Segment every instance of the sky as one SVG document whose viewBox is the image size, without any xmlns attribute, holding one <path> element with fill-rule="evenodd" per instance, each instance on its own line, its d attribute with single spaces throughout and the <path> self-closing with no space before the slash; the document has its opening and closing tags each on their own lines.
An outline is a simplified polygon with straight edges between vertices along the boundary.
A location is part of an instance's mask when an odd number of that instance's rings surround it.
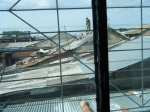
<svg viewBox="0 0 150 112">
<path fill-rule="evenodd" d="M 33 26 L 37 28 L 39 30 L 44 32 L 51 31 L 49 32 L 58 31 L 57 11 L 55 10 L 47 10 L 45 11 L 14 11 L 15 14 L 22 18 Z M 88 17 L 92 22 L 92 10 L 90 9 L 80 9 L 76 10 L 59 10 L 59 23 L 60 29 L 61 31 L 68 30 L 84 30 L 86 26 L 85 23 L 86 23 L 86 19 L 84 18 Z M 28 30 L 35 31 L 27 25 L 21 21 L 9 12 L 0 12 L 1 21 L 0 24 L 0 31 L 15 30 Z M 14 8 L 14 9 L 18 9 L 37 8 L 56 8 L 56 0 L 21 0 Z M 82 7 L 91 7 L 91 0 L 58 0 L 59 8 Z M 0 0 L 0 9 L 8 9 L 18 0 Z"/>
<path fill-rule="evenodd" d="M 108 15 L 107 13 L 108 19 L 108 24 L 113 28 L 132 28 L 136 26 L 142 24 L 140 23 L 146 24 L 150 24 L 150 18 L 149 20 L 150 16 L 150 9 L 148 8 L 144 8 L 144 6 L 150 6 L 150 0 L 142 0 L 142 6 L 143 4 L 142 13 L 141 12 L 141 7 L 140 9 L 141 4 L 141 0 L 107 0 L 107 3 L 108 7 L 133 7 L 131 6 L 135 7 L 139 7 L 137 8 L 109 8 L 107 9 Z"/>
<path fill-rule="evenodd" d="M 141 19 L 141 9 L 139 8 L 114 8 L 116 7 L 129 7 L 133 6 L 138 7 L 141 5 L 141 0 L 107 0 L 107 9 L 108 25 L 113 28 L 132 28 L 136 26 L 141 24 L 141 22 L 144 24 L 149 24 L 150 22 L 150 8 L 143 8 L 142 11 L 142 22 Z M 58 31 L 57 11 L 55 10 L 50 10 L 46 11 L 24 11 L 18 12 L 20 11 L 14 11 L 15 15 L 16 14 L 35 27 L 39 30 L 44 32 L 45 31 L 53 32 L 54 31 Z M 82 30 L 86 29 L 85 20 L 86 22 L 85 18 L 88 17 L 91 21 L 92 23 L 92 10 L 90 9 L 80 9 L 76 10 L 59 10 L 59 23 L 60 29 L 61 31 L 68 30 Z M 26 30 L 35 31 L 33 29 L 21 21 L 9 12 L 0 12 L 1 21 L 0 22 L 0 34 L 4 31 L 15 30 L 28 31 Z M 13 8 L 16 9 L 39 8 L 56 8 L 56 0 L 22 0 Z M 81 7 L 91 7 L 91 0 L 58 0 L 58 7 L 60 8 Z M 8 9 L 18 0 L 0 0 L 0 9 Z M 143 7 L 144 6 L 150 6 L 150 0 L 142 0 Z M 109 8 L 109 7 L 113 7 L 113 8 Z"/>
</svg>

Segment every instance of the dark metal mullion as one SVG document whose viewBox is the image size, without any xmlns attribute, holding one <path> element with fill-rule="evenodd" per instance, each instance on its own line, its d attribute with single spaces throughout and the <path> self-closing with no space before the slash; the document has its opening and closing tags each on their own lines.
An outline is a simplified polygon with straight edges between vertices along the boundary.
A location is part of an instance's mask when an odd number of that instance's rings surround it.
<svg viewBox="0 0 150 112">
<path fill-rule="evenodd" d="M 98 24 L 99 22 L 98 29 L 99 27 L 98 31 L 99 39 L 98 43 L 99 45 L 98 51 L 99 49 L 99 62 L 100 76 L 101 86 L 100 84 L 101 92 L 101 112 L 110 112 L 110 106 L 109 89 L 109 77 L 108 60 L 108 40 L 107 36 L 108 38 L 107 31 L 107 15 L 106 4 L 106 0 L 97 0 L 98 6 Z"/>
<path fill-rule="evenodd" d="M 33 11 L 46 10 L 57 10 L 57 8 L 38 8 L 39 9 L 33 8 L 34 9 L 30 8 L 32 9 L 11 9 L 11 11 L 16 11 L 14 12 L 21 11 Z M 75 7 L 73 8 L 58 8 L 60 10 L 72 10 L 85 9 L 92 9 L 92 7 Z M 141 8 L 141 6 L 132 6 L 134 7 L 130 6 L 118 7 L 113 6 L 115 7 L 107 7 L 108 9 L 112 9 L 119 8 L 117 9 L 121 8 L 119 9 L 126 8 Z M 1 12 L 10 11 L 10 9 L 6 9 L 2 10 L 0 9 Z M 150 8 L 150 6 L 143 6 L 143 8 Z"/>
<path fill-rule="evenodd" d="M 33 11 L 46 10 L 57 10 L 57 8 L 38 8 L 39 9 L 33 8 L 34 9 L 30 8 L 32 9 L 6 9 L 2 10 L 0 9 L 1 12 L 10 11 L 10 10 L 13 11 L 17 12 L 18 11 Z M 85 9 L 92 9 L 92 7 L 74 7 L 72 8 L 58 8 L 60 10 L 72 10 Z M 117 9 L 121 8 L 119 9 L 126 8 L 141 8 L 141 6 L 132 6 L 134 7 L 130 6 L 128 6 L 124 7 L 126 6 L 122 7 L 117 7 L 113 6 L 115 7 L 107 7 L 108 9 L 112 9 L 119 8 Z M 143 6 L 143 8 L 150 8 L 150 6 Z"/>
<path fill-rule="evenodd" d="M 97 47 L 98 46 L 97 43 L 98 39 L 96 38 L 98 37 L 97 32 L 98 27 L 97 24 L 98 26 L 97 21 L 97 14 L 96 10 L 97 6 L 96 5 L 96 1 L 94 0 L 92 0 L 92 4 L 93 18 L 93 38 L 94 52 L 94 57 L 95 71 L 95 77 L 96 91 L 96 100 L 97 110 L 96 108 L 97 112 L 100 112 L 101 108 L 100 110 L 100 83 L 98 69 L 98 61 L 97 63 L 98 58 Z"/>
<path fill-rule="evenodd" d="M 141 14 L 140 18 L 141 22 L 140 20 L 141 24 L 141 29 L 140 29 L 141 31 L 140 35 L 141 33 L 141 87 L 142 91 L 141 89 L 142 93 L 142 108 L 144 105 L 144 97 L 143 93 L 144 85 L 144 81 L 143 83 L 144 79 L 143 75 L 144 73 L 143 69 L 144 67 L 143 68 L 144 61 L 143 63 L 144 58 L 143 53 L 143 31 L 142 33 L 143 29 L 143 11 L 142 4 L 142 0 L 140 0 L 140 6 L 141 4 L 140 10 Z"/>
<path fill-rule="evenodd" d="M 13 11 L 17 12 L 18 11 L 37 11 L 41 10 L 39 11 L 44 10 L 58 10 L 56 9 L 61 10 L 73 10 L 86 9 L 93 9 L 90 7 L 80 7 L 66 8 L 41 8 L 35 9 L 37 8 L 29 9 L 11 9 L 16 6 L 18 2 L 17 3 L 13 5 L 10 9 L 6 10 L 8 9 L 4 10 L 0 10 L 1 12 L 10 11 L 10 10 Z M 20 1 L 21 0 L 19 0 L 19 1 Z"/>
<path fill-rule="evenodd" d="M 71 32 L 84 32 L 88 30 L 67 30 L 65 31 L 60 31 L 60 33 Z M 57 31 L 45 32 L 43 32 L 39 31 L 44 34 L 49 33 L 59 33 Z M 32 32 L 29 34 L 39 34 L 39 32 Z M 5 34 L 0 34 L 0 35 L 4 35 Z M 89 31 L 94 31 L 92 30 L 91 30 Z"/>
</svg>

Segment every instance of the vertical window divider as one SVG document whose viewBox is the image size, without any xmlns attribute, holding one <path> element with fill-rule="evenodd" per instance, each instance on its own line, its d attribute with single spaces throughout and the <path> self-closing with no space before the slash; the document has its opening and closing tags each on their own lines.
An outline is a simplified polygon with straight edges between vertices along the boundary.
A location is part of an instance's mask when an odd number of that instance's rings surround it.
<svg viewBox="0 0 150 112">
<path fill-rule="evenodd" d="M 61 45 L 60 40 L 60 23 L 59 19 L 60 21 L 59 16 L 59 9 L 58 0 L 56 0 L 56 4 L 57 14 L 57 19 L 58 29 L 58 33 L 59 45 L 58 43 L 59 47 L 58 45 L 59 49 L 59 55 L 60 69 L 60 77 L 61 89 L 61 93 L 62 107 L 62 112 L 64 112 L 64 102 L 63 89 L 63 84 L 62 73 L 62 69 L 61 56 L 61 47 L 60 43 Z"/>
</svg>

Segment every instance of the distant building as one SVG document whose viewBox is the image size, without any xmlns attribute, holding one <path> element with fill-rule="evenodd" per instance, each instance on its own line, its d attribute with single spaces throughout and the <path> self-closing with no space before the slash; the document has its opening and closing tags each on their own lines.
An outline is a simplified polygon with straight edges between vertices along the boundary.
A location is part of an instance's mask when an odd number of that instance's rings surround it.
<svg viewBox="0 0 150 112">
<path fill-rule="evenodd" d="M 48 48 L 52 48 L 58 46 L 59 42 L 59 35 L 57 34 L 52 37 L 49 37 L 49 40 L 48 38 L 38 43 L 28 46 L 28 48 L 35 48 L 33 47 L 40 48 L 44 48 L 42 47 Z M 60 33 L 60 43 L 61 45 L 69 43 L 75 39 L 76 39 L 76 37 L 68 33 Z"/>
<path fill-rule="evenodd" d="M 124 40 L 129 40 L 129 38 L 124 35 L 123 35 L 115 30 L 109 27 L 108 28 L 108 45 L 110 46 L 115 44 Z"/>
<path fill-rule="evenodd" d="M 29 42 L 34 41 L 34 38 L 31 37 L 30 32 L 31 31 L 24 31 L 23 34 L 9 35 L 11 36 L 5 35 L 4 35 L 0 38 L 0 42 L 3 43 L 10 43 L 23 42 Z"/>
<path fill-rule="evenodd" d="M 141 36 L 141 34 L 144 36 L 150 36 L 150 28 L 149 30 L 150 26 L 149 24 L 145 24 L 147 25 L 142 25 L 144 26 L 139 25 L 134 28 L 123 32 L 123 34 L 129 37 L 137 37 Z M 142 31 L 141 29 L 142 27 Z"/>
</svg>

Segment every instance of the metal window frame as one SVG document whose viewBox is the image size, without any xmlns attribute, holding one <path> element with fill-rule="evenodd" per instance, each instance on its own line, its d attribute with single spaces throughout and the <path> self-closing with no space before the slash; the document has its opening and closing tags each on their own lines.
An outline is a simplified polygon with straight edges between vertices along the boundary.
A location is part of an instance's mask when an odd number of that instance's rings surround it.
<svg viewBox="0 0 150 112">
<path fill-rule="evenodd" d="M 94 37 L 94 47 L 95 67 L 95 71 L 96 89 L 96 96 L 97 108 L 97 112 L 110 112 L 109 89 L 109 78 L 108 61 L 108 47 L 107 30 L 107 17 L 106 4 L 106 0 L 94 0 L 92 1 L 93 13 L 93 24 L 94 28 L 93 30 L 94 34 L 93 39 Z"/>
<path fill-rule="evenodd" d="M 62 73 L 61 66 L 61 55 L 60 50 L 62 49 L 66 50 L 60 46 L 60 33 L 63 32 L 67 32 L 65 31 L 60 31 L 59 20 L 59 10 L 66 10 L 70 9 L 68 10 L 75 9 L 91 9 L 91 7 L 87 7 L 75 8 L 59 8 L 58 5 L 58 0 L 56 0 L 56 8 L 52 8 L 40 9 L 20 9 L 18 10 L 13 8 L 22 0 L 18 0 L 7 10 L 0 10 L 0 12 L 8 12 L 10 13 L 23 22 L 32 28 L 36 31 L 37 31 L 38 34 L 41 34 L 48 39 L 58 46 L 59 46 L 59 50 L 60 64 L 60 73 L 62 74 L 61 71 Z M 35 11 L 38 10 L 56 10 L 57 12 L 57 17 L 58 21 L 57 19 L 58 25 L 58 31 L 56 32 L 46 32 L 46 33 L 58 33 L 59 35 L 59 44 L 58 44 L 46 36 L 45 33 L 40 31 L 33 26 L 22 18 L 18 16 L 18 15 L 13 12 L 18 11 Z M 82 62 L 75 57 L 73 56 L 76 60 L 80 62 L 88 68 L 94 73 L 94 71 L 87 66 Z M 63 86 L 62 81 L 62 75 L 59 77 L 61 77 L 61 87 Z M 72 32 L 80 32 L 78 31 L 69 31 Z M 3 74 L 2 72 L 1 79 L 3 75 Z M 63 98 L 63 93 L 62 95 L 62 100 Z M 36 78 L 39 79 L 43 79 L 41 78 Z M 82 30 L 85 31 L 87 30 Z M 23 78 L 22 80 L 24 80 Z M 5 69 L 4 70 L 5 72 Z"/>
<path fill-rule="evenodd" d="M 106 0 L 92 0 L 93 17 L 93 21 L 94 31 L 93 29 L 94 35 L 94 52 L 95 68 L 96 91 L 96 95 L 97 107 L 97 112 L 108 112 L 110 111 L 109 92 L 109 80 L 108 61 L 108 52 L 107 33 L 107 25 Z M 15 11 L 25 11 L 42 10 L 57 10 L 58 28 L 59 40 L 59 44 L 54 43 L 59 46 L 60 62 L 60 73 L 61 71 L 61 58 L 60 49 L 62 49 L 60 45 L 60 38 L 59 19 L 59 10 L 74 9 L 91 9 L 89 8 L 58 8 L 58 0 L 56 0 L 56 9 L 55 8 L 47 9 L 26 9 L 28 10 L 23 9 L 17 10 L 13 10 L 13 8 L 22 0 L 18 0 L 9 10 L 0 10 L 1 11 L 5 11 L 9 12 L 19 19 L 44 36 L 53 42 L 53 41 L 46 36 L 43 32 L 41 32 L 33 26 L 14 13 L 12 12 Z M 94 72 L 93 70 L 92 70 L 87 66 L 79 60 L 77 58 L 77 62 L 78 61 Z M 61 92 L 63 88 L 62 87 L 62 74 L 61 77 Z M 63 101 L 63 92 L 61 96 L 62 98 L 62 103 Z M 74 55 L 73 57 L 75 58 Z M 64 112 L 64 107 L 63 110 Z"/>
</svg>

